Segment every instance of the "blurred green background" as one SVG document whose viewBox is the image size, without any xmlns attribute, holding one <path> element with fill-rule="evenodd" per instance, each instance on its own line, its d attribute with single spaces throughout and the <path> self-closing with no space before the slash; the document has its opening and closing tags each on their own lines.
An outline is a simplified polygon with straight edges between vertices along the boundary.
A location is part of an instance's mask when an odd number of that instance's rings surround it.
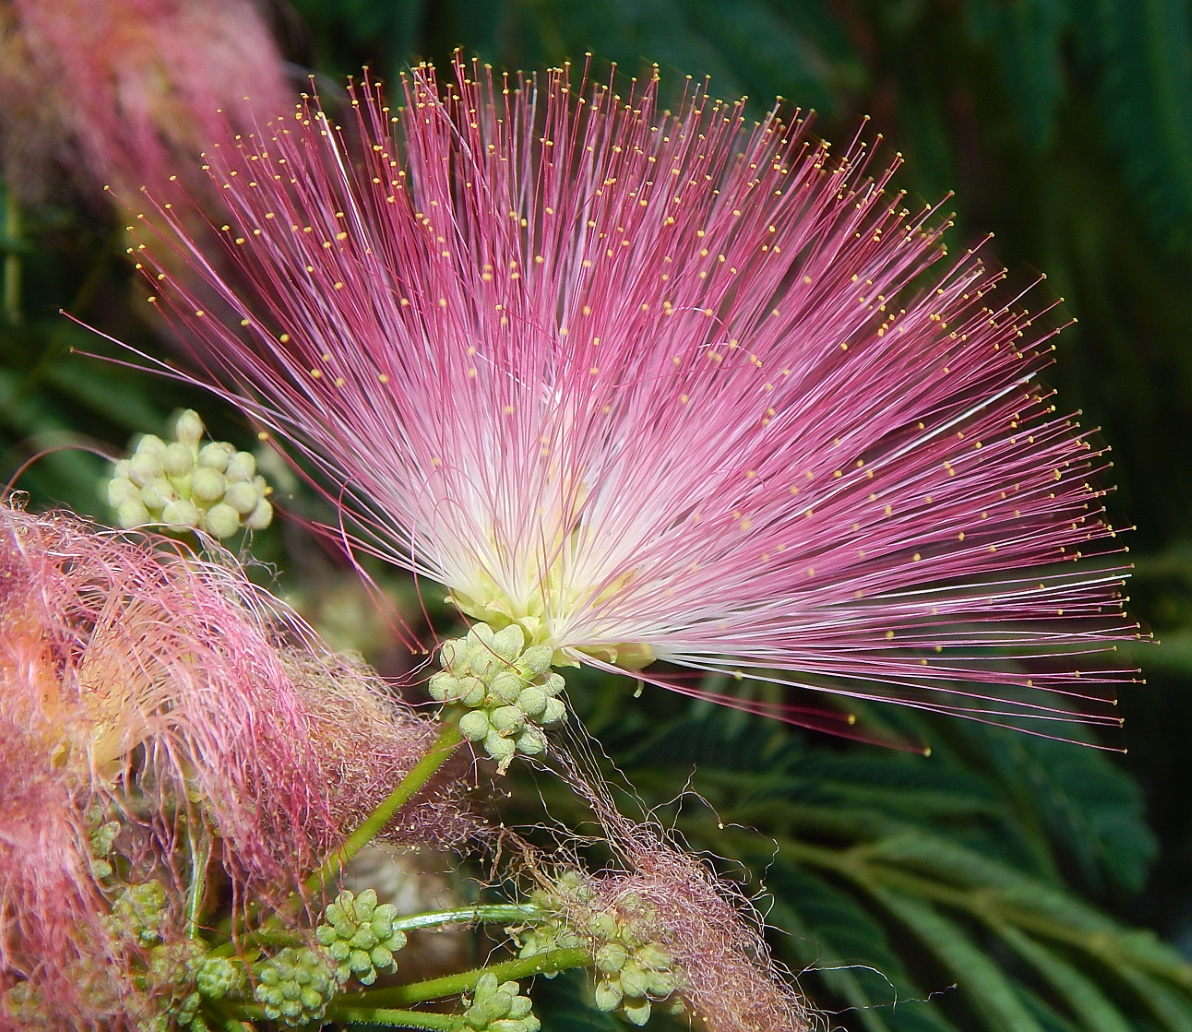
<svg viewBox="0 0 1192 1032">
<path fill-rule="evenodd" d="M 608 753 L 650 803 L 671 798 L 689 783 L 717 812 L 695 802 L 660 812 L 769 906 L 775 950 L 834 1023 L 851 1029 L 1066 1030 L 1192 1029 L 1192 935 L 1192 693 L 1192 465 L 1184 451 L 1192 424 L 1192 2 L 1184 0 L 299 0 L 265 9 L 298 85 L 313 71 L 325 93 L 363 65 L 388 78 L 421 57 L 445 64 L 456 46 L 505 68 L 532 68 L 591 53 L 631 74 L 655 61 L 669 84 L 710 74 L 715 95 L 748 95 L 759 115 L 778 97 L 817 112 L 817 133 L 843 144 L 862 119 L 906 160 L 897 184 L 957 212 L 951 242 L 968 247 L 992 232 L 991 253 L 1025 283 L 1040 269 L 1074 324 L 1062 334 L 1050 378 L 1064 410 L 1077 410 L 1113 449 L 1109 509 L 1114 524 L 1132 525 L 1133 611 L 1163 642 L 1137 650 L 1149 682 L 1124 694 L 1124 757 L 878 710 L 867 718 L 934 745 L 931 759 L 836 742 L 676 700 L 590 677 L 572 694 Z M 163 355 L 167 347 L 139 315 L 118 216 L 80 186 L 19 206 L 8 191 L 5 319 L 0 331 L 0 481 L 36 450 L 72 442 L 120 450 L 134 431 L 161 431 L 172 408 L 197 403 L 219 436 L 248 436 L 207 400 L 138 373 L 71 354 L 105 347 L 56 314 L 61 306 L 108 332 Z M 54 451 L 18 480 L 37 508 L 61 502 L 103 518 L 95 491 L 103 462 L 85 451 Z M 291 524 L 260 544 L 288 572 L 282 583 L 311 598 L 330 564 Z M 544 1006 L 546 1029 L 617 1028 L 615 1020 L 587 1012 L 555 984 Z M 371 637 L 343 613 L 363 648 L 386 663 L 382 621 Z M 573 804 L 541 783 L 557 816 Z"/>
</svg>

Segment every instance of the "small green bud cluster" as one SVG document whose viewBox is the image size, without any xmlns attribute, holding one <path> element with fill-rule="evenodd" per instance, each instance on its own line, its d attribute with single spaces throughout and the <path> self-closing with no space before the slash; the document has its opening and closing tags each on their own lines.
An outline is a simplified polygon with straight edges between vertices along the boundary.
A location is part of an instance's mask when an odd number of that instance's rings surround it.
<svg viewBox="0 0 1192 1032">
<path fill-rule="evenodd" d="M 115 841 L 122 829 L 118 821 L 102 822 L 102 811 L 88 815 L 93 818 L 88 841 L 92 875 L 98 883 L 104 881 L 115 875 L 114 867 L 108 858 L 113 851 Z"/>
<path fill-rule="evenodd" d="M 576 948 L 591 944 L 589 940 L 579 935 L 568 922 L 566 913 L 574 909 L 584 909 L 594 903 L 597 897 L 589 881 L 579 871 L 567 871 L 562 874 L 553 889 L 535 889 L 529 895 L 529 903 L 548 916 L 543 920 L 517 933 L 519 957 L 527 958 L 559 949 Z M 554 978 L 558 972 L 547 972 L 543 977 Z"/>
<path fill-rule="evenodd" d="M 315 928 L 316 939 L 336 965 L 335 975 L 341 985 L 353 976 L 363 985 L 372 985 L 379 972 L 392 972 L 396 970 L 395 954 L 406 945 L 406 934 L 393 926 L 398 912 L 393 904 L 378 904 L 375 890 L 368 889 L 357 895 L 344 889 L 325 910 L 325 922 Z"/>
<path fill-rule="evenodd" d="M 598 1009 L 606 1011 L 618 1010 L 633 1024 L 640 1026 L 648 1022 L 653 1005 L 672 996 L 679 987 L 679 981 L 672 969 L 672 957 L 665 950 L 641 937 L 631 925 L 619 923 L 612 912 L 605 911 L 593 916 L 588 927 L 600 943 L 595 954 L 596 975 L 595 1000 Z"/>
<path fill-rule="evenodd" d="M 155 997 L 169 1001 L 168 1007 L 153 1020 L 153 1026 L 166 1030 L 172 1027 L 191 1028 L 197 1032 L 207 1027 L 199 1013 L 202 1002 L 201 996 L 195 987 L 194 969 L 201 963 L 204 950 L 202 944 L 193 940 L 182 940 L 177 942 L 159 944 L 150 951 L 146 980 Z"/>
<path fill-rule="evenodd" d="M 115 510 L 118 525 L 126 529 L 151 524 L 161 524 L 172 530 L 199 529 L 219 539 L 230 537 L 242 528 L 263 529 L 272 521 L 273 509 L 267 497 L 272 490 L 257 472 L 255 457 L 226 442 L 201 443 L 206 429 L 195 411 L 186 409 L 175 423 L 175 440 L 168 443 L 153 434 L 142 436 L 130 458 L 119 460 L 107 488 L 107 500 Z"/>
<path fill-rule="evenodd" d="M 163 927 L 167 917 L 167 894 L 163 884 L 155 880 L 121 887 L 112 904 L 111 913 L 104 921 L 115 938 L 132 940 L 145 947 L 152 946 L 161 940 Z"/>
<path fill-rule="evenodd" d="M 602 907 L 592 882 L 577 871 L 564 872 L 552 889 L 532 891 L 529 901 L 552 917 L 520 934 L 520 956 L 529 957 L 560 948 L 587 946 L 593 949 L 596 975 L 595 1004 L 602 1011 L 619 1010 L 633 1025 L 644 1025 L 659 1002 L 668 1001 L 667 1011 L 682 1012 L 683 1001 L 674 995 L 681 985 L 670 954 L 649 939 L 648 921 L 641 919 L 651 911 L 648 904 L 632 895 L 621 899 L 615 908 Z"/>
<path fill-rule="evenodd" d="M 330 961 L 322 951 L 309 948 L 286 947 L 276 955 L 257 964 L 258 983 L 255 990 L 255 999 L 262 1004 L 267 1018 L 291 1027 L 318 1021 L 340 987 Z"/>
<path fill-rule="evenodd" d="M 519 985 L 515 980 L 499 983 L 495 974 L 487 972 L 479 978 L 470 1002 L 463 1015 L 465 1029 L 475 1032 L 537 1032 L 541 1027 L 540 1021 L 531 1013 L 532 1002 L 528 996 L 519 995 Z"/>
<path fill-rule="evenodd" d="M 541 755 L 548 745 L 542 728 L 564 723 L 567 709 L 559 696 L 565 685 L 562 677 L 550 670 L 554 650 L 545 644 L 526 647 L 525 631 L 515 623 L 495 632 L 486 624 L 476 623 L 465 638 L 449 640 L 441 647 L 440 660 L 443 670 L 430 678 L 429 691 L 433 698 L 453 708 L 458 715 L 458 727 L 465 738 L 482 745 L 489 756 L 499 761 L 499 770 L 503 772 L 516 754 Z"/>
</svg>

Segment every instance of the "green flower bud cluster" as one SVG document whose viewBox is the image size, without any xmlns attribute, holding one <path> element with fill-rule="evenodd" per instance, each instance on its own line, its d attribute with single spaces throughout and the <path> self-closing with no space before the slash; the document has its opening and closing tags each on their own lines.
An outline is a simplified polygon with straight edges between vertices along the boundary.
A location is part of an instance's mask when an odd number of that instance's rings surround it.
<svg viewBox="0 0 1192 1032">
<path fill-rule="evenodd" d="M 201 1011 L 205 999 L 218 1001 L 242 985 L 242 969 L 227 958 L 206 956 L 203 943 L 193 940 L 183 940 L 179 942 L 159 944 L 150 953 L 147 980 L 155 997 L 169 1000 L 169 1006 L 153 1020 L 153 1032 L 184 1028 L 192 1032 L 207 1032 L 209 1026 Z"/>
<path fill-rule="evenodd" d="M 256 965 L 258 983 L 255 990 L 255 999 L 262 1004 L 267 1018 L 292 1027 L 317 1021 L 322 1017 L 327 1006 L 339 989 L 339 983 L 330 961 L 322 951 L 309 948 L 286 947 L 276 955 Z"/>
<path fill-rule="evenodd" d="M 577 871 L 566 871 L 559 879 L 553 889 L 535 889 L 529 895 L 528 902 L 548 916 L 537 924 L 516 933 L 520 957 L 527 958 L 559 949 L 575 948 L 589 945 L 590 941 L 577 933 L 568 922 L 566 913 L 573 908 L 583 909 L 593 904 L 597 897 L 588 879 Z M 547 972 L 543 977 L 554 978 L 559 972 Z"/>
<path fill-rule="evenodd" d="M 519 984 L 515 981 L 498 982 L 496 975 L 488 971 L 479 978 L 470 1002 L 463 1015 L 464 1028 L 473 1032 L 538 1032 L 542 1023 L 531 1013 L 532 1002 L 528 996 L 519 995 Z"/>
<path fill-rule="evenodd" d="M 449 640 L 441 647 L 440 660 L 443 670 L 430 678 L 429 691 L 433 698 L 448 705 L 458 716 L 458 726 L 464 737 L 483 746 L 489 756 L 499 761 L 498 771 L 504 772 L 516 754 L 537 755 L 544 753 L 548 744 L 542 729 L 566 721 L 566 707 L 559 696 L 565 685 L 562 677 L 550 670 L 554 650 L 545 644 L 526 647 L 525 631 L 515 623 L 495 632 L 486 624 L 476 623 L 465 638 Z"/>
<path fill-rule="evenodd" d="M 396 970 L 395 954 L 406 945 L 406 934 L 393 926 L 398 914 L 393 904 L 378 904 L 376 891 L 369 889 L 355 895 L 347 890 L 342 891 L 325 910 L 325 923 L 315 927 L 316 939 L 336 965 L 335 975 L 341 985 L 353 976 L 363 985 L 370 985 L 377 979 L 378 971 L 391 972 Z"/>
<path fill-rule="evenodd" d="M 115 841 L 122 829 L 118 821 L 102 822 L 102 811 L 88 815 L 93 818 L 88 841 L 90 856 L 91 874 L 98 883 L 113 877 L 114 867 L 108 859 L 113 850 Z"/>
<path fill-rule="evenodd" d="M 110 915 L 104 921 L 115 938 L 133 940 L 143 946 L 151 946 L 160 941 L 162 931 L 167 915 L 167 896 L 165 887 L 160 881 L 153 880 L 146 882 L 122 887 L 113 901 Z"/>
<path fill-rule="evenodd" d="M 154 1019 L 152 1024 L 164 1031 L 172 1027 L 187 1027 L 197 1024 L 197 1031 L 207 1026 L 198 1013 L 202 1003 L 200 993 L 195 989 L 194 969 L 201 961 L 204 950 L 202 944 L 193 940 L 183 940 L 176 942 L 159 944 L 150 951 L 148 971 L 146 980 L 155 998 L 169 1001 L 168 1007 Z"/>
<path fill-rule="evenodd" d="M 633 1025 L 644 1026 L 657 1004 L 667 1001 L 666 1010 L 676 1014 L 683 1010 L 682 1000 L 674 995 L 681 984 L 669 953 L 649 939 L 649 922 L 642 919 L 651 912 L 648 904 L 632 895 L 621 899 L 616 908 L 599 908 L 599 898 L 591 881 L 576 871 L 565 872 L 552 889 L 531 892 L 530 902 L 553 917 L 519 934 L 521 957 L 529 957 L 555 949 L 587 946 L 593 949 L 596 976 L 595 1005 L 602 1011 L 619 1010 Z"/>
<path fill-rule="evenodd" d="M 107 501 L 115 509 L 118 526 L 129 528 L 158 523 L 174 530 L 199 529 L 219 539 L 230 537 L 242 528 L 262 529 L 270 524 L 274 510 L 267 497 L 273 491 L 257 472 L 255 457 L 226 442 L 201 443 L 206 429 L 195 411 L 186 409 L 175 423 L 175 440 L 168 443 L 155 435 L 143 435 L 130 458 L 118 460 L 112 478 L 107 485 Z"/>
<path fill-rule="evenodd" d="M 606 1011 L 618 1010 L 633 1024 L 640 1026 L 648 1022 L 654 1003 L 669 999 L 679 987 L 679 979 L 672 969 L 672 956 L 659 946 L 640 939 L 629 926 L 619 925 L 611 913 L 606 911 L 594 916 L 592 922 L 606 938 L 595 954 L 596 975 L 595 1000 L 598 1009 Z"/>
</svg>

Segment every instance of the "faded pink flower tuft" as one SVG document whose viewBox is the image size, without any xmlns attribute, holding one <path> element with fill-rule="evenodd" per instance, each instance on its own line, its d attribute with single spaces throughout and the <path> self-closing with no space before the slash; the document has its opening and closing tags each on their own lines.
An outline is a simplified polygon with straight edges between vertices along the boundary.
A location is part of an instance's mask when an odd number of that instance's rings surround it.
<svg viewBox="0 0 1192 1032">
<path fill-rule="evenodd" d="M 201 561 L 165 538 L 96 530 L 67 515 L 34 516 L 4 504 L 0 506 L 0 803 L 0 1024 L 23 1008 L 62 1017 L 62 1028 L 136 1025 L 153 985 L 136 984 L 134 966 L 111 958 L 144 951 L 115 932 L 108 915 L 118 913 L 120 884 L 97 872 L 93 840 L 104 824 L 120 827 L 115 845 L 130 870 L 121 880 L 129 886 L 158 882 L 165 888 L 160 934 L 163 945 L 186 944 L 185 905 L 190 842 L 210 838 L 212 862 L 222 866 L 236 905 L 287 896 L 424 755 L 438 728 L 387 696 L 375 674 L 328 654 L 307 626 L 230 562 Z M 442 778 L 401 810 L 383 836 L 405 845 L 458 843 L 474 831 L 460 784 Z"/>
<path fill-rule="evenodd" d="M 227 143 L 208 155 L 209 167 L 235 217 L 222 229 L 231 259 L 257 292 L 237 291 L 195 243 L 188 261 L 227 304 L 220 312 L 168 281 L 159 285 L 173 318 L 204 341 L 208 375 L 224 394 L 318 465 L 365 546 L 446 587 L 463 613 L 497 627 L 515 621 L 567 661 L 634 673 L 657 658 L 703 671 L 750 672 L 787 684 L 1044 729 L 1068 718 L 1117 725 L 1102 698 L 1125 671 L 1089 672 L 1086 656 L 1136 632 L 1120 612 L 1120 563 L 1074 564 L 1113 536 L 1091 477 L 1105 461 L 1035 378 L 1051 356 L 1053 334 L 996 289 L 1003 277 L 971 253 L 948 259 L 936 209 L 911 211 L 859 139 L 841 156 L 774 113 L 750 125 L 740 104 L 717 103 L 693 85 L 676 114 L 658 109 L 656 81 L 634 82 L 625 96 L 561 70 L 509 79 L 457 61 L 452 85 L 425 64 L 402 79 L 402 108 L 389 109 L 372 83 L 355 87 L 346 131 L 312 100 L 255 137 Z M 187 234 L 164 204 L 148 219 L 164 237 Z M 780 707 L 786 720 L 816 723 L 809 711 Z"/>
<path fill-rule="evenodd" d="M 10 168 L 9 183 L 27 193 L 41 186 L 48 158 L 79 167 L 99 183 L 125 193 L 173 174 L 189 174 L 195 156 L 225 125 L 219 109 L 228 106 L 236 126 L 251 127 L 254 112 L 273 112 L 292 96 L 280 52 L 256 3 L 249 0 L 13 0 L 0 11 L 0 94 L 3 98 L 7 158 L 17 167 Z"/>
</svg>

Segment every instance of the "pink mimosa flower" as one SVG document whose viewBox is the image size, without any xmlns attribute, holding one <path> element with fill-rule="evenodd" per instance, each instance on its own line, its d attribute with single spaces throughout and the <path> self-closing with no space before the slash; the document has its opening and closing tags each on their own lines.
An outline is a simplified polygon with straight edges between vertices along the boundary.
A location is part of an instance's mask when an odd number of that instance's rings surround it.
<svg viewBox="0 0 1192 1032">
<path fill-rule="evenodd" d="M 235 216 L 223 229 L 229 256 L 256 292 L 238 291 L 195 244 L 188 260 L 220 300 L 202 302 L 177 283 L 156 284 L 173 318 L 203 341 L 207 374 L 229 399 L 316 464 L 361 542 L 404 568 L 444 586 L 464 614 L 498 627 L 515 621 L 564 661 L 635 673 L 656 659 L 703 671 L 750 672 L 791 685 L 1046 728 L 1072 716 L 1117 725 L 1099 700 L 1124 673 L 1090 673 L 1088 655 L 1136 632 L 1121 614 L 1115 563 L 1076 564 L 1112 535 L 1090 476 L 1106 463 L 1069 416 L 1059 416 L 1036 376 L 1050 360 L 1052 331 L 1037 324 L 973 253 L 947 258 L 936 210 L 910 211 L 858 140 L 841 156 L 775 113 L 752 125 L 740 105 L 717 103 L 692 86 L 676 114 L 658 109 L 656 82 L 634 83 L 625 96 L 560 71 L 505 79 L 459 61 L 449 86 L 423 65 L 402 80 L 402 107 L 389 109 L 372 83 L 355 88 L 347 130 L 311 100 L 267 128 L 209 152 L 209 169 Z M 145 218 L 166 236 L 186 234 L 166 203 Z M 156 273 L 162 262 L 143 244 L 141 260 Z M 814 721 L 806 711 L 779 709 L 791 721 Z"/>
</svg>

